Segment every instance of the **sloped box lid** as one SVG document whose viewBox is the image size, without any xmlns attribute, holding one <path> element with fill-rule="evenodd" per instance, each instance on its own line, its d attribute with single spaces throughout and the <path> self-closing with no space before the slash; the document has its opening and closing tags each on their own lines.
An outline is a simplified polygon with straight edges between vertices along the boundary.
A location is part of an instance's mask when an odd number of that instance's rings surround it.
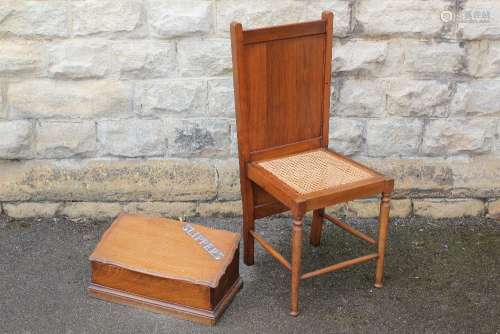
<svg viewBox="0 0 500 334">
<path fill-rule="evenodd" d="M 164 278 L 180 280 L 216 288 L 220 279 L 231 262 L 239 245 L 240 235 L 229 231 L 213 229 L 201 225 L 182 222 L 170 219 L 149 217 L 129 214 L 120 214 L 104 234 L 88 260 L 114 265 L 138 272 Z"/>
</svg>

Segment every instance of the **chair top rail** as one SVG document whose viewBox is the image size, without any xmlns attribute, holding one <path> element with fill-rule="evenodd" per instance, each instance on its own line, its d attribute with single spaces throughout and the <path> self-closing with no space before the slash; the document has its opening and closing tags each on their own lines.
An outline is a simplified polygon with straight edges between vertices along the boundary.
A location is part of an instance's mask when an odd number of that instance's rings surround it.
<svg viewBox="0 0 500 334">
<path fill-rule="evenodd" d="M 322 20 L 313 21 L 295 24 L 291 24 L 269 27 L 256 29 L 246 30 L 243 31 L 243 45 L 267 42 L 285 39 L 305 37 L 308 36 L 326 34 L 326 21 Z"/>
</svg>

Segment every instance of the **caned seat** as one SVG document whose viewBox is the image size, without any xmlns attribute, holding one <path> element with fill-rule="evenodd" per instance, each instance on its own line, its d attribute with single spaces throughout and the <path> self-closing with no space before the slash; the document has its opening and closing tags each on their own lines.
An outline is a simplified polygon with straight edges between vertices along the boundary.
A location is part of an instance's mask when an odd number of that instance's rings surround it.
<svg viewBox="0 0 500 334">
<path fill-rule="evenodd" d="M 365 181 L 378 176 L 376 172 L 364 168 L 327 150 L 322 149 L 318 149 L 279 158 L 256 162 L 256 164 L 264 169 L 273 175 L 300 194 L 307 194 L 328 189 L 334 189 L 341 186 L 361 181 Z"/>
<path fill-rule="evenodd" d="M 321 20 L 288 25 L 246 30 L 237 22 L 231 23 L 231 37 L 240 180 L 243 209 L 244 264 L 254 265 L 254 240 L 258 243 L 291 273 L 290 315 L 298 315 L 298 291 L 300 281 L 357 264 L 376 259 L 375 286 L 382 287 L 385 246 L 389 219 L 390 195 L 394 187 L 394 180 L 329 149 L 329 133 L 333 16 L 332 12 L 323 12 Z M 369 254 L 307 273 L 301 273 L 301 250 L 304 216 L 309 211 L 313 212 L 310 236 L 310 244 L 319 247 L 323 221 L 327 220 L 355 236 L 375 246 L 376 250 Z M 378 236 L 377 241 L 325 212 L 326 206 L 374 195 L 381 195 Z M 290 210 L 293 216 L 292 233 L 292 254 L 290 262 L 255 231 L 255 220 Z"/>
</svg>

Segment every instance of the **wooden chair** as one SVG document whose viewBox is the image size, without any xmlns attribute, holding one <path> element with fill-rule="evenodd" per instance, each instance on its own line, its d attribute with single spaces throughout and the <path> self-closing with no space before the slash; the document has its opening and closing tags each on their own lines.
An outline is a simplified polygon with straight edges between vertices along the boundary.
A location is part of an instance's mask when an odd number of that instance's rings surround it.
<svg viewBox="0 0 500 334">
<path fill-rule="evenodd" d="M 231 33 L 235 99 L 243 213 L 244 262 L 248 265 L 254 264 L 254 239 L 291 272 L 291 315 L 296 316 L 298 312 L 298 291 L 299 281 L 377 258 L 375 287 L 382 287 L 384 255 L 389 217 L 390 195 L 394 187 L 393 180 L 333 151 L 328 148 L 333 16 L 332 12 L 323 12 L 321 20 L 303 23 L 248 30 L 243 30 L 242 25 L 236 22 L 231 23 Z M 328 220 L 350 233 L 376 246 L 377 252 L 307 273 L 301 274 L 301 246 L 303 230 L 303 217 L 307 211 L 313 211 L 310 243 L 316 246 L 320 243 L 323 218 Z M 379 193 L 382 194 L 379 221 L 378 241 L 325 213 L 324 207 Z M 290 210 L 293 214 L 292 240 L 292 258 L 290 263 L 255 231 L 254 220 Z"/>
</svg>

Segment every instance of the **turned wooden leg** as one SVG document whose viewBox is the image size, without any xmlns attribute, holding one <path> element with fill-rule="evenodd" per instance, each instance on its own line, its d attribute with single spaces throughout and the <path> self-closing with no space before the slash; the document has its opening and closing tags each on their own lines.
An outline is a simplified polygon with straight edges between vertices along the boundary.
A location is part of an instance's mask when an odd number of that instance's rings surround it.
<svg viewBox="0 0 500 334">
<path fill-rule="evenodd" d="M 382 197 L 380 205 L 379 221 L 378 240 L 378 257 L 376 266 L 375 283 L 375 287 L 381 288 L 383 284 L 384 262 L 385 249 L 388 229 L 389 220 L 390 204 L 390 193 L 382 193 Z"/>
<path fill-rule="evenodd" d="M 310 237 L 310 244 L 314 246 L 319 246 L 320 244 L 322 230 L 324 209 L 318 209 L 313 211 L 313 215 L 311 228 Z"/>
<path fill-rule="evenodd" d="M 301 263 L 302 234 L 303 232 L 303 219 L 302 217 L 299 219 L 294 218 L 292 229 L 292 252 L 291 275 L 291 307 L 290 314 L 293 316 L 297 316 L 299 312 L 298 311 L 298 293 L 300 281 Z"/>
</svg>

